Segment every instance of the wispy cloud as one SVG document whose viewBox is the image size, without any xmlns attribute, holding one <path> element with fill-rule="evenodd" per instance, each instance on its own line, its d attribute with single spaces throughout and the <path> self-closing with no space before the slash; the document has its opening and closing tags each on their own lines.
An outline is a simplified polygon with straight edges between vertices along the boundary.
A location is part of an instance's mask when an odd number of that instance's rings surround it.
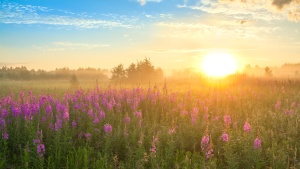
<svg viewBox="0 0 300 169">
<path fill-rule="evenodd" d="M 142 6 L 146 5 L 148 1 L 149 2 L 160 2 L 163 0 L 137 0 L 138 3 Z"/>
<path fill-rule="evenodd" d="M 130 18 L 124 19 L 124 15 L 120 20 L 113 18 L 111 20 L 103 19 L 94 19 L 82 14 L 75 15 L 74 13 L 67 11 L 59 10 L 55 11 L 46 7 L 27 5 L 22 5 L 15 3 L 0 3 L 0 23 L 9 24 L 26 24 L 30 25 L 35 24 L 41 24 L 59 26 L 69 26 L 79 28 L 113 28 L 117 27 L 126 28 L 134 28 L 138 27 L 130 23 Z M 127 21 L 126 23 L 120 21 L 121 19 Z M 60 14 L 56 14 L 60 12 Z"/>
<path fill-rule="evenodd" d="M 196 38 L 200 38 L 204 36 L 222 36 L 241 39 L 245 38 L 256 39 L 261 39 L 265 38 L 260 34 L 266 34 L 273 33 L 280 28 L 278 27 L 268 27 L 251 25 L 251 21 L 243 20 L 225 21 L 220 20 L 210 23 L 204 23 L 206 22 L 201 23 L 181 22 L 160 22 L 156 24 L 157 26 L 166 28 L 166 29 L 170 30 L 167 36 L 176 37 L 186 37 L 194 39 Z"/>
<path fill-rule="evenodd" d="M 184 4 L 176 6 L 179 8 L 187 8 L 196 10 L 200 10 L 204 12 L 215 14 L 223 14 L 230 17 L 237 19 L 244 19 L 259 20 L 270 21 L 277 20 L 281 20 L 285 18 L 294 19 L 292 20 L 298 21 L 300 17 L 300 1 L 298 0 L 240 0 L 205 0 L 201 1 L 196 1 L 198 2 L 192 1 L 193 2 L 188 1 L 184 1 Z"/>
<path fill-rule="evenodd" d="M 50 51 L 56 51 L 73 50 L 78 50 L 76 49 L 85 50 L 97 48 L 109 47 L 112 45 L 104 44 L 97 44 L 85 43 L 69 42 L 65 41 L 61 41 L 59 42 L 54 42 L 51 44 L 47 46 L 42 46 L 34 45 L 33 48 L 41 50 Z"/>
</svg>

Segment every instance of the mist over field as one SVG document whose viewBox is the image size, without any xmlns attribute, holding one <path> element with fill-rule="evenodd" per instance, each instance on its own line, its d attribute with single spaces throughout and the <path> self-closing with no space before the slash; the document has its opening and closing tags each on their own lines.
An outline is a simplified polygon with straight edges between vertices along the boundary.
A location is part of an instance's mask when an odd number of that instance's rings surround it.
<svg viewBox="0 0 300 169">
<path fill-rule="evenodd" d="M 0 169 L 57 169 L 142 169 L 147 168 L 179 169 L 183 168 L 208 169 L 252 169 L 280 168 L 299 169 L 300 165 L 300 9 L 300 0 L 240 0 L 124 0 L 120 1 L 102 0 L 63 0 L 25 0 L 1 0 L 0 8 Z"/>
</svg>

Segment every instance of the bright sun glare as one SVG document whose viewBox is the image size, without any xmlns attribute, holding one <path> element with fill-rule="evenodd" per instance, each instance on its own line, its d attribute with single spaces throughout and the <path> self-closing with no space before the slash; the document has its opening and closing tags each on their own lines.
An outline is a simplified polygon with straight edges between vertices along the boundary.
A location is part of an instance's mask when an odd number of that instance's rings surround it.
<svg viewBox="0 0 300 169">
<path fill-rule="evenodd" d="M 223 77 L 233 73 L 237 70 L 237 65 L 236 61 L 233 56 L 227 53 L 213 53 L 205 55 L 202 61 L 201 66 L 202 70 L 204 71 L 206 75 L 214 77 Z"/>
</svg>

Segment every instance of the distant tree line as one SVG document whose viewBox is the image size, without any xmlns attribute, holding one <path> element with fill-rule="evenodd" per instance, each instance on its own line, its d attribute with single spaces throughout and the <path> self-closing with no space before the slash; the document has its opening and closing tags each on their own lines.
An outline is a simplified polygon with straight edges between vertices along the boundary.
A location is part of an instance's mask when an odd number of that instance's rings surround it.
<svg viewBox="0 0 300 169">
<path fill-rule="evenodd" d="M 162 68 L 155 68 L 151 62 L 150 59 L 146 58 L 145 59 L 141 61 L 137 61 L 137 63 L 132 63 L 126 68 L 124 68 L 123 64 L 120 64 L 114 67 L 111 71 L 112 75 L 111 80 L 119 82 L 153 82 L 162 81 L 164 77 Z"/>
<path fill-rule="evenodd" d="M 0 69 L 0 78 L 2 79 L 23 80 L 37 80 L 58 79 L 68 79 L 73 75 L 75 74 L 78 78 L 83 79 L 93 79 L 104 80 L 108 80 L 108 75 L 109 71 L 105 69 L 85 68 L 80 68 L 76 70 L 72 70 L 66 67 L 64 68 L 57 68 L 53 71 L 47 71 L 39 69 L 38 70 L 34 70 L 34 69 L 29 70 L 24 66 L 18 67 L 12 68 L 14 67 L 7 67 L 5 66 Z"/>
</svg>

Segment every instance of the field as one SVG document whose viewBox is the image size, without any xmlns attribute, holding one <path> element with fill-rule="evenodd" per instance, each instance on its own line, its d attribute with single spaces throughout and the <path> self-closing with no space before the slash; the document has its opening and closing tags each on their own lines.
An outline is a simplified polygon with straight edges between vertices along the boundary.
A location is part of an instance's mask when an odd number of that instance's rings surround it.
<svg viewBox="0 0 300 169">
<path fill-rule="evenodd" d="M 68 82 L 32 81 L 2 81 L 0 85 L 0 131 L 1 135 L 0 144 L 0 168 L 69 168 L 73 169 L 100 168 L 241 168 L 300 168 L 300 83 L 296 81 L 250 79 L 248 83 L 227 83 L 220 81 L 199 85 L 195 84 L 149 84 L 141 85 L 109 84 L 101 84 L 97 85 L 93 82 L 82 83 L 81 88 L 71 89 Z"/>
</svg>

